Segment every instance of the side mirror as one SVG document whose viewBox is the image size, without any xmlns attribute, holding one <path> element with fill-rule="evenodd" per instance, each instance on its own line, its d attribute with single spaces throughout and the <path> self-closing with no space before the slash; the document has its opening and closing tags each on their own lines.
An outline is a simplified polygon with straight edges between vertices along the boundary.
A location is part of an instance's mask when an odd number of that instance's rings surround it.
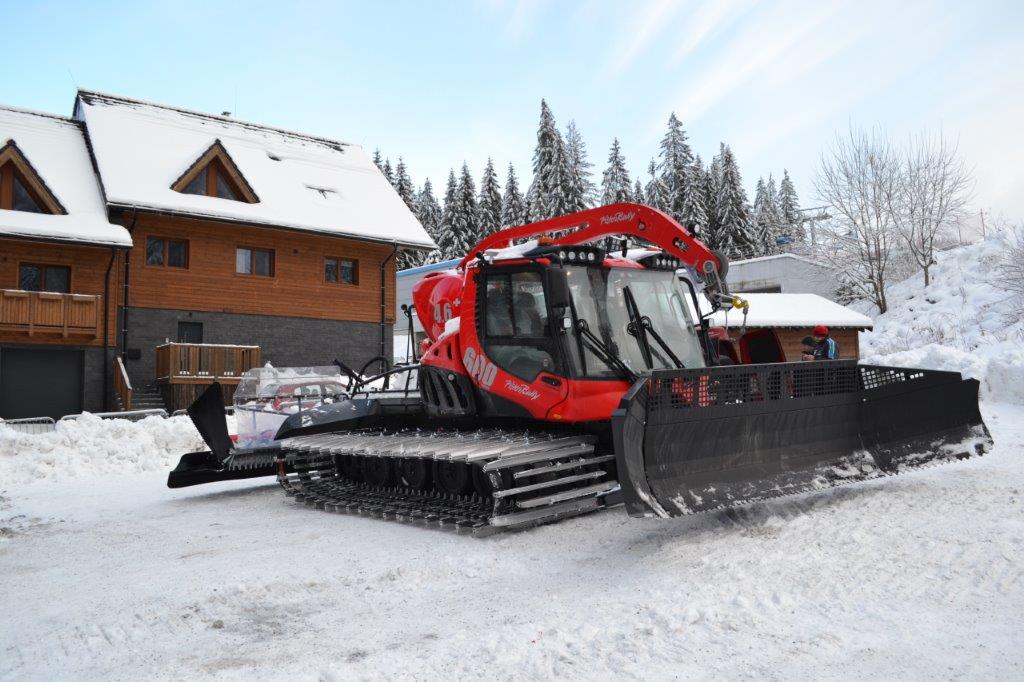
<svg viewBox="0 0 1024 682">
<path fill-rule="evenodd" d="M 570 306 L 571 298 L 571 292 L 569 287 L 567 274 L 565 270 L 552 268 L 546 271 L 546 293 L 549 304 L 554 311 L 563 311 Z"/>
</svg>

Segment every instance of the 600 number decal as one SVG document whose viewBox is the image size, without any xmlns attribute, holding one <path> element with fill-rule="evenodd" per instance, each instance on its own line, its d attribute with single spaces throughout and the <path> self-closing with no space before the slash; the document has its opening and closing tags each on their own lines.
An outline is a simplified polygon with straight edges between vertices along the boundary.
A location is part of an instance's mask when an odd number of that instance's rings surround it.
<svg viewBox="0 0 1024 682">
<path fill-rule="evenodd" d="M 464 352 L 463 363 L 471 378 L 475 378 L 483 387 L 488 388 L 493 384 L 497 371 L 497 367 L 483 356 L 478 354 L 472 347 L 467 347 Z"/>
</svg>

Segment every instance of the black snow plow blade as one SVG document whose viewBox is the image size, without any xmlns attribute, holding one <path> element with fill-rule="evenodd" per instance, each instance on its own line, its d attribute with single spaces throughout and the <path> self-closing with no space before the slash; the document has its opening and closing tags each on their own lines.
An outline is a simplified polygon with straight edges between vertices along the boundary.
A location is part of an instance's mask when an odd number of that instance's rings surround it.
<svg viewBox="0 0 1024 682">
<path fill-rule="evenodd" d="M 993 443 L 978 410 L 978 383 L 953 372 L 860 365 L 851 360 L 664 371 L 635 383 L 612 418 L 619 477 L 629 515 L 674 516 L 742 505 L 749 502 L 876 478 L 915 468 L 984 454 Z"/>
</svg>

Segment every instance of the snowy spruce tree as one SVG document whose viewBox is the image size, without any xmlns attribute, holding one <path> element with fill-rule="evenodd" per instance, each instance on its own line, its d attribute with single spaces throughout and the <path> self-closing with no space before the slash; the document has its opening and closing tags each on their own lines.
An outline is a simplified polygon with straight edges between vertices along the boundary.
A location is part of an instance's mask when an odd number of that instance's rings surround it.
<svg viewBox="0 0 1024 682">
<path fill-rule="evenodd" d="M 395 183 L 394 175 L 389 159 L 385 159 L 381 168 L 381 170 L 385 177 L 393 187 Z"/>
<path fill-rule="evenodd" d="M 457 187 L 456 217 L 457 233 L 464 236 L 460 244 L 460 250 L 455 257 L 462 257 L 484 236 L 480 233 L 479 212 L 476 197 L 475 183 L 467 165 L 464 161 Z"/>
<path fill-rule="evenodd" d="M 773 193 L 763 178 L 759 178 L 756 188 L 753 210 L 753 218 L 755 241 L 755 251 L 751 254 L 756 256 L 773 254 L 777 251 L 778 217 L 774 202 Z"/>
<path fill-rule="evenodd" d="M 716 155 L 704 174 L 703 196 L 706 212 L 706 223 L 701 235 L 702 240 L 711 248 L 720 249 L 722 238 L 718 217 L 718 205 L 719 187 L 721 183 L 721 157 Z"/>
<path fill-rule="evenodd" d="M 609 154 L 608 166 L 603 175 L 602 186 L 602 206 L 621 202 L 630 202 L 633 197 L 632 185 L 625 164 L 625 160 L 621 152 L 619 141 L 614 138 Z"/>
<path fill-rule="evenodd" d="M 525 203 L 519 188 L 517 177 L 513 166 L 509 164 L 508 173 L 502 205 L 501 222 L 502 227 L 518 226 L 527 222 Z"/>
<path fill-rule="evenodd" d="M 464 246 L 471 237 L 458 231 L 466 224 L 460 218 L 458 181 L 453 170 L 450 170 L 445 193 L 441 224 L 438 234 L 435 240 L 438 246 L 440 260 L 448 260 L 465 254 Z"/>
<path fill-rule="evenodd" d="M 750 217 L 750 212 L 745 191 L 742 186 L 742 179 L 734 156 L 730 148 L 722 142 L 720 146 L 721 172 L 718 184 L 718 192 L 716 200 L 716 217 L 719 248 L 728 254 L 739 256 L 748 256 L 757 250 L 756 239 Z"/>
<path fill-rule="evenodd" d="M 479 217 L 477 231 L 478 236 L 482 238 L 499 230 L 502 224 L 502 198 L 499 183 L 492 161 L 489 157 L 481 181 L 478 210 Z"/>
<path fill-rule="evenodd" d="M 684 212 L 687 205 L 687 196 L 690 192 L 691 167 L 694 160 L 692 151 L 687 141 L 687 136 L 679 119 L 672 112 L 668 122 L 668 129 L 660 144 L 660 155 L 659 168 L 666 191 L 666 202 L 664 210 L 679 222 L 685 224 L 689 218 Z"/>
<path fill-rule="evenodd" d="M 806 236 L 799 208 L 799 202 L 795 188 L 787 172 L 784 168 L 784 174 L 779 187 L 778 206 L 783 234 L 788 235 L 795 243 L 806 243 Z"/>
<path fill-rule="evenodd" d="M 633 196 L 631 200 L 636 203 L 641 204 L 645 204 L 645 195 L 643 186 L 639 178 L 635 182 L 634 187 Z"/>
<path fill-rule="evenodd" d="M 545 100 L 542 100 L 540 120 L 537 135 L 537 141 L 533 158 L 533 180 L 528 193 L 529 205 L 529 220 L 536 221 L 564 214 L 566 212 L 567 201 L 564 194 L 566 166 L 566 153 L 565 144 L 556 124 L 554 117 Z"/>
<path fill-rule="evenodd" d="M 403 200 L 409 209 L 414 211 L 415 203 L 415 188 L 411 179 L 408 174 L 407 170 L 402 157 L 399 157 L 398 163 L 394 170 L 393 185 L 396 191 Z"/>
<path fill-rule="evenodd" d="M 644 203 L 653 208 L 660 210 L 664 210 L 667 204 L 667 192 L 663 181 L 658 173 L 654 159 L 651 159 L 648 168 L 648 173 L 649 177 L 646 185 L 644 189 Z"/>
<path fill-rule="evenodd" d="M 699 156 L 687 167 L 687 179 L 686 184 L 687 188 L 681 210 L 682 224 L 689 229 L 696 235 L 702 235 L 707 231 L 708 213 L 706 195 L 706 183 L 705 172 Z"/>
<path fill-rule="evenodd" d="M 380 151 L 378 147 L 374 152 L 372 159 L 373 162 L 376 167 L 383 172 L 383 159 Z"/>
<path fill-rule="evenodd" d="M 443 213 L 441 207 L 433 194 L 432 184 L 428 177 L 424 183 L 423 187 L 417 196 L 415 213 L 419 221 L 432 239 L 439 244 L 439 235 Z M 435 250 L 421 259 L 419 264 L 432 261 L 439 260 L 439 252 Z"/>
<path fill-rule="evenodd" d="M 766 192 L 768 203 L 767 209 L 770 214 L 770 223 L 772 226 L 772 239 L 767 245 L 769 252 L 774 253 L 778 252 L 779 248 L 778 241 L 783 234 L 784 228 L 778 203 L 778 190 L 773 176 L 770 173 L 766 186 Z"/>
<path fill-rule="evenodd" d="M 591 178 L 591 169 L 593 165 L 588 161 L 585 143 L 574 122 L 570 121 L 567 126 L 565 135 L 564 186 L 562 191 L 565 201 L 564 208 L 565 212 L 577 212 L 591 207 L 596 199 L 597 193 L 596 186 Z"/>
</svg>

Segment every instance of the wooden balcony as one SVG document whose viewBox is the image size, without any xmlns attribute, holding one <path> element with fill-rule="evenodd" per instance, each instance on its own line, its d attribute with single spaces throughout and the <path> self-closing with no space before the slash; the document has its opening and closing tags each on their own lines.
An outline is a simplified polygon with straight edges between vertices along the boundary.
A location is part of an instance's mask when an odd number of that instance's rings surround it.
<svg viewBox="0 0 1024 682">
<path fill-rule="evenodd" d="M 209 384 L 217 381 L 223 384 L 237 384 L 244 372 L 260 365 L 260 346 L 248 346 L 201 344 L 167 343 L 156 348 L 156 379 L 157 383 L 178 384 Z"/>
<path fill-rule="evenodd" d="M 209 385 L 216 381 L 222 385 L 223 395 L 226 403 L 230 404 L 235 390 L 244 372 L 260 365 L 260 346 L 171 343 L 156 347 L 156 382 L 165 404 L 170 411 L 187 408 Z"/>
<path fill-rule="evenodd" d="M 24 334 L 28 337 L 47 336 L 74 337 L 78 339 L 95 339 L 101 336 L 103 314 L 102 295 L 69 294 L 0 289 L 0 330 Z"/>
</svg>

